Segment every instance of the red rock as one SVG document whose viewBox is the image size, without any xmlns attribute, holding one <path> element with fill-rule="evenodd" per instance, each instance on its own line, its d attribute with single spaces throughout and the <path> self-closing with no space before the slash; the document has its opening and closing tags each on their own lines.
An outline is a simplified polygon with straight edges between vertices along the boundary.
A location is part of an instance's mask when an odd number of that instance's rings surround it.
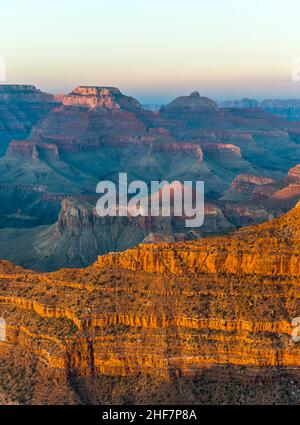
<svg viewBox="0 0 300 425">
<path fill-rule="evenodd" d="M 66 106 L 80 106 L 87 107 L 92 109 L 97 108 L 103 108 L 111 110 L 116 109 L 122 109 L 130 111 L 137 111 L 141 110 L 141 106 L 138 101 L 131 97 L 126 96 L 121 93 L 119 89 L 112 87 L 79 86 L 68 95 L 62 97 L 62 103 Z"/>
<path fill-rule="evenodd" d="M 288 174 L 288 178 L 293 181 L 296 182 L 300 182 L 300 164 L 299 164 L 295 167 L 289 170 Z"/>
</svg>

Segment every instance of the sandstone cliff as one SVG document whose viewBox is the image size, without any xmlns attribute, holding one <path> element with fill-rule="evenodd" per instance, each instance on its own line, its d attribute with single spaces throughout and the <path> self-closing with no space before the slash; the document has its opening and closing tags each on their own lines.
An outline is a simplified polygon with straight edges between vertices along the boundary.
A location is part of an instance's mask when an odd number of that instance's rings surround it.
<svg viewBox="0 0 300 425">
<path fill-rule="evenodd" d="M 300 280 L 299 238 L 300 204 L 290 212 L 280 218 L 258 226 L 243 229 L 227 237 L 211 238 L 187 243 L 144 245 L 126 252 L 102 257 L 91 267 L 81 270 L 63 270 L 49 274 L 34 273 L 15 268 L 8 263 L 0 263 L 0 313 L 7 321 L 7 340 L 0 343 L 0 356 L 4 365 L 23 360 L 28 366 L 33 358 L 38 366 L 35 370 L 55 380 L 61 399 L 70 403 L 83 396 L 83 386 L 86 390 L 84 401 L 113 400 L 103 388 L 114 378 L 117 391 L 128 390 L 129 381 L 136 389 L 128 391 L 131 398 L 142 397 L 143 403 L 154 390 L 155 397 L 162 393 L 163 382 L 172 384 L 179 391 L 179 386 L 189 385 L 188 397 L 191 402 L 199 402 L 204 399 L 196 389 L 208 382 L 206 389 L 209 394 L 214 392 L 209 376 L 226 386 L 226 374 L 222 367 L 229 366 L 232 395 L 240 402 L 239 387 L 251 384 L 255 394 L 245 396 L 245 400 L 271 399 L 287 402 L 298 402 L 297 370 L 300 366 L 300 349 L 298 343 L 291 343 L 292 319 L 300 314 Z M 293 393 L 288 397 L 277 386 L 279 382 L 289 382 L 287 376 L 293 376 Z M 6 368 L 7 383 L 3 390 L 8 391 L 12 377 Z M 268 397 L 263 389 L 271 383 L 273 388 Z M 52 399 L 48 392 L 43 390 L 42 401 Z M 217 400 L 230 401 L 224 394 L 219 393 Z M 159 390 L 150 380 L 154 378 L 162 385 Z M 34 390 L 27 400 L 36 400 L 37 394 Z M 72 391 L 66 389 L 66 380 L 72 384 Z M 166 393 L 160 401 L 171 400 Z M 143 392 L 138 388 L 142 381 L 144 386 Z M 20 358 L 20 350 L 25 354 Z"/>
<path fill-rule="evenodd" d="M 87 107 L 92 109 L 96 108 L 117 109 L 123 109 L 134 112 L 137 112 L 141 110 L 141 106 L 138 101 L 131 97 L 122 94 L 119 89 L 112 87 L 79 86 L 66 96 L 62 96 L 62 103 L 67 106 L 72 106 Z"/>
</svg>

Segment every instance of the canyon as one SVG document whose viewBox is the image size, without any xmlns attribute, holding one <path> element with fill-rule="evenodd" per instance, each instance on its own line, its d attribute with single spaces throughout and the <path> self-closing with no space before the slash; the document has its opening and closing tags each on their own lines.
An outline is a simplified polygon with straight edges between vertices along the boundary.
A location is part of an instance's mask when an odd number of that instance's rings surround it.
<svg viewBox="0 0 300 425">
<path fill-rule="evenodd" d="M 276 115 L 256 104 L 220 105 L 196 92 L 178 98 L 159 109 L 142 107 L 138 101 L 113 87 L 79 86 L 66 95 L 52 96 L 31 86 L 0 85 L 0 315 L 6 322 L 6 339 L 0 342 L 0 403 L 12 404 L 300 404 L 300 344 L 292 340 L 293 319 L 300 316 L 300 259 L 299 255 L 300 227 L 300 122 L 291 120 L 291 116 Z M 172 209 L 170 217 L 99 217 L 96 213 L 96 185 L 101 180 L 117 181 L 120 172 L 127 172 L 129 181 L 140 179 L 150 184 L 151 180 L 203 180 L 205 184 L 205 221 L 201 228 L 186 228 L 184 217 L 176 217 Z"/>
<path fill-rule="evenodd" d="M 42 271 L 52 271 L 62 267 L 84 267 L 94 262 L 99 254 L 131 248 L 144 241 L 189 240 L 205 236 L 224 234 L 246 225 L 257 224 L 281 215 L 294 206 L 299 198 L 300 190 L 295 173 L 300 162 L 300 123 L 289 121 L 258 108 L 224 108 L 195 91 L 188 96 L 182 96 L 157 110 L 146 110 L 133 98 L 113 87 L 79 86 L 66 95 L 53 96 L 42 92 L 33 86 L 15 85 L 0 85 L 0 92 L 0 157 L 0 191 L 3 201 L 0 207 L 0 257 L 14 262 L 22 266 Z M 205 184 L 206 215 L 203 228 L 189 230 L 175 217 L 157 217 L 152 220 L 145 220 L 129 217 L 125 219 L 119 218 L 101 219 L 95 215 L 95 187 L 101 179 L 117 181 L 119 172 L 127 172 L 129 180 L 141 179 L 149 184 L 151 180 L 203 180 Z"/>
<path fill-rule="evenodd" d="M 51 273 L 38 273 L 23 269 L 5 261 L 0 262 L 0 314 L 6 321 L 6 341 L 0 343 L 1 372 L 0 391 L 8 399 L 20 403 L 65 403 L 69 404 L 128 403 L 141 403 L 240 404 L 259 403 L 298 404 L 300 396 L 300 377 L 299 372 L 300 352 L 299 343 L 292 341 L 292 320 L 299 315 L 300 283 L 299 279 L 300 263 L 299 252 L 300 202 L 291 211 L 281 217 L 259 225 L 241 229 L 227 236 L 205 238 L 190 242 L 144 244 L 121 253 L 112 253 L 102 256 L 91 266 L 81 269 L 64 269 Z"/>
</svg>

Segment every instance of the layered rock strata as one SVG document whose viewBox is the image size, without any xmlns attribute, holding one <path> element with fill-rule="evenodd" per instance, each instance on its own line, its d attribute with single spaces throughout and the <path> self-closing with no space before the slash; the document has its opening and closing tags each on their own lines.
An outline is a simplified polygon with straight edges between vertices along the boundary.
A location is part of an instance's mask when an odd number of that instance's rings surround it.
<svg viewBox="0 0 300 425">
<path fill-rule="evenodd" d="M 80 270 L 61 270 L 52 274 L 33 273 L 4 262 L 0 263 L 0 311 L 7 324 L 7 340 L 0 343 L 0 356 L 6 363 L 13 350 L 31 354 L 48 371 L 59 371 L 73 380 L 106 377 L 155 377 L 163 382 L 178 382 L 182 376 L 192 380 L 207 370 L 230 365 L 235 368 L 246 366 L 244 378 L 247 383 L 253 375 L 264 374 L 267 368 L 295 375 L 300 365 L 300 346 L 291 341 L 293 318 L 300 314 L 300 268 L 299 243 L 300 205 L 281 218 L 258 226 L 242 229 L 228 237 L 212 238 L 186 243 L 146 245 L 122 253 L 103 256 L 91 267 Z M 88 390 L 95 398 L 101 387 Z M 232 376 L 240 376 L 240 371 Z"/>
</svg>

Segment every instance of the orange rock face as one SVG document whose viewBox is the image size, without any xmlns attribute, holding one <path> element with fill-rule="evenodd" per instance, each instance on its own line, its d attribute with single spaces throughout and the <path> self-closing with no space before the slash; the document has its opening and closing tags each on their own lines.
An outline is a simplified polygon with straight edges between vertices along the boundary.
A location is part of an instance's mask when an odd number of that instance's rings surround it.
<svg viewBox="0 0 300 425">
<path fill-rule="evenodd" d="M 169 273 L 177 275 L 183 275 L 187 272 L 196 275 L 200 273 L 218 273 L 268 275 L 279 276 L 300 276 L 300 257 L 298 252 L 300 232 L 299 228 L 300 220 L 300 202 L 291 212 L 280 218 L 258 226 L 248 227 L 235 233 L 230 237 L 223 237 L 207 239 L 201 239 L 195 242 L 187 242 L 174 245 L 170 244 L 152 245 L 142 245 L 138 248 L 129 250 L 121 254 L 112 253 L 99 258 L 98 262 L 100 266 L 120 267 L 134 271 L 143 271 L 153 273 Z"/>
<path fill-rule="evenodd" d="M 218 368 L 233 367 L 237 377 L 241 375 L 241 366 L 245 367 L 244 380 L 263 375 L 268 370 L 292 371 L 295 376 L 300 365 L 300 345 L 291 341 L 292 319 L 300 315 L 300 268 L 299 245 L 300 204 L 290 212 L 280 218 L 255 227 L 245 228 L 227 237 L 212 238 L 189 242 L 154 244 L 145 244 L 122 253 L 113 253 L 99 258 L 98 262 L 88 268 L 80 270 L 67 269 L 48 274 L 34 273 L 13 266 L 6 262 L 0 264 L 0 316 L 5 318 L 7 325 L 7 340 L 0 343 L 0 356 L 5 365 L 13 358 L 24 359 L 28 371 L 33 357 L 46 374 L 58 373 L 58 382 L 85 382 L 86 391 L 99 402 L 103 389 L 100 382 L 109 379 L 121 379 L 137 383 L 141 379 L 154 379 L 166 383 L 181 382 L 182 377 L 194 385 L 196 377 L 213 370 L 216 377 Z M 69 392 L 62 392 L 63 385 L 59 384 L 61 401 L 76 402 Z M 19 349 L 26 355 L 18 357 Z M 199 395 L 192 400 L 199 402 Z"/>
</svg>

